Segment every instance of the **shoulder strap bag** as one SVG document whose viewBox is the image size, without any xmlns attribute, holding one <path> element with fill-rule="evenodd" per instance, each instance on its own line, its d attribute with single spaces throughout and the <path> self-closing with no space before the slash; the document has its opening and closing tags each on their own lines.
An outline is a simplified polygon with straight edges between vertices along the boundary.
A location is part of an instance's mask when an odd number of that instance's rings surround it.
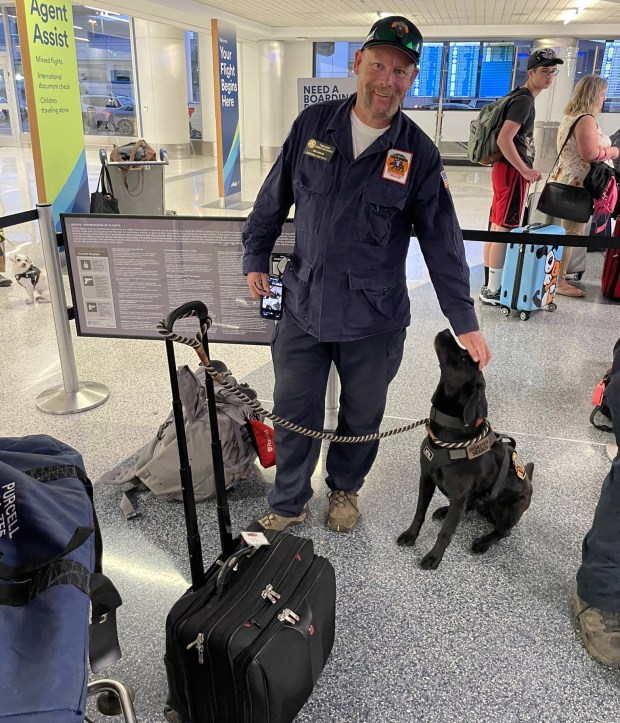
<svg viewBox="0 0 620 723">
<path fill-rule="evenodd" d="M 561 155 L 577 124 L 587 113 L 575 120 L 570 129 L 548 176 L 546 184 L 540 196 L 536 209 L 550 216 L 575 222 L 586 223 L 592 214 L 593 206 L 593 199 L 591 193 L 586 188 L 555 182 L 549 182 L 549 178 L 559 161 Z"/>
</svg>

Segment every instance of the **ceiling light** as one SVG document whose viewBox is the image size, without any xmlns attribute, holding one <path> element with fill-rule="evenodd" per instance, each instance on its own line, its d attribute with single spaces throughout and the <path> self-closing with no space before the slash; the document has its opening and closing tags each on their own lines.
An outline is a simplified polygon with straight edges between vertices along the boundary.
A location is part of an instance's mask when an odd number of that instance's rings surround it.
<svg viewBox="0 0 620 723">
<path fill-rule="evenodd" d="M 573 20 L 580 14 L 581 10 L 581 8 L 574 8 L 576 9 L 569 10 L 565 16 L 564 23 L 564 24 L 568 24 L 569 23 Z"/>
<path fill-rule="evenodd" d="M 380 19 L 381 19 L 392 16 L 391 15 L 391 13 L 387 12 L 377 11 L 376 14 L 379 18 Z"/>
</svg>

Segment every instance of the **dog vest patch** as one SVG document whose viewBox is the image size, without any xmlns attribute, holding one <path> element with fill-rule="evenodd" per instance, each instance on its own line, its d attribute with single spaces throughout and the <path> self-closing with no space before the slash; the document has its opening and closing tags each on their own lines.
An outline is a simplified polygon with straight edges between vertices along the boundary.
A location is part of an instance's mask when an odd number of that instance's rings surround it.
<svg viewBox="0 0 620 723">
<path fill-rule="evenodd" d="M 428 445 L 425 445 L 422 451 L 425 457 L 430 461 L 432 461 L 434 454 L 433 452 Z"/>
<path fill-rule="evenodd" d="M 525 479 L 526 475 L 525 468 L 521 459 L 516 451 L 513 451 L 512 456 L 512 463 L 514 468 L 517 475 L 520 479 Z"/>
<path fill-rule="evenodd" d="M 481 456 L 490 450 L 492 445 L 491 439 L 489 435 L 478 442 L 474 444 L 470 445 L 466 448 L 467 454 L 467 458 L 471 460 L 477 457 Z"/>
</svg>

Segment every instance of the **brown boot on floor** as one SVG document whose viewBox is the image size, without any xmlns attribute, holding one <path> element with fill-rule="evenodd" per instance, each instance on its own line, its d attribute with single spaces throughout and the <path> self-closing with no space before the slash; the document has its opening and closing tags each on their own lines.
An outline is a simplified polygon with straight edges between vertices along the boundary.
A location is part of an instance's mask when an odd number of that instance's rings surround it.
<svg viewBox="0 0 620 723">
<path fill-rule="evenodd" d="M 351 532 L 358 520 L 360 515 L 358 508 L 358 494 L 346 492 L 341 490 L 335 490 L 328 493 L 329 501 L 330 499 L 327 522 L 328 528 L 337 532 Z"/>
<path fill-rule="evenodd" d="M 620 668 L 620 613 L 604 611 L 590 606 L 580 598 L 575 590 L 572 599 L 572 610 L 579 623 L 582 641 L 587 651 L 598 661 L 605 665 L 616 668 Z"/>
<path fill-rule="evenodd" d="M 258 520 L 263 529 L 281 532 L 288 526 L 300 523 L 306 520 L 309 512 L 309 507 L 307 502 L 299 516 L 293 517 L 286 517 L 270 512 Z"/>
</svg>

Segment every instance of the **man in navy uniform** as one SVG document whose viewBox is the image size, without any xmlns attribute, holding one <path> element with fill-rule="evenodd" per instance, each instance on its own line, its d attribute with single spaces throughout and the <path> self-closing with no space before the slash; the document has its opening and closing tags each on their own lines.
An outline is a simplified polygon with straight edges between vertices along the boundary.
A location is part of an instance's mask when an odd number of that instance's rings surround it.
<svg viewBox="0 0 620 723">
<path fill-rule="evenodd" d="M 579 622 L 582 640 L 589 653 L 600 662 L 611 667 L 620 668 L 620 455 L 617 450 L 620 445 L 620 338 L 614 348 L 612 371 L 605 392 L 604 401 L 611 411 L 613 429 L 616 441 L 616 453 L 609 473 L 604 480 L 591 529 L 583 540 L 582 551 L 582 562 L 577 574 L 577 588 L 572 601 L 573 612 Z"/>
<path fill-rule="evenodd" d="M 270 254 L 293 203 L 296 240 L 293 255 L 283 274 L 284 314 L 274 331 L 272 350 L 275 375 L 274 413 L 308 428 L 322 430 L 327 379 L 332 361 L 338 370 L 341 390 L 337 435 L 364 435 L 377 432 L 384 414 L 388 386 L 400 366 L 410 313 L 405 264 L 413 225 L 442 309 L 463 346 L 482 369 L 491 355 L 479 328 L 469 290 L 469 275 L 462 238 L 438 150 L 427 136 L 399 108 L 417 76 L 423 38 L 414 24 L 404 17 L 392 16 L 376 21 L 354 61 L 358 92 L 350 98 L 310 106 L 297 117 L 259 193 L 243 232 L 243 268 L 252 297 L 269 295 L 268 275 Z M 306 519 L 311 491 L 311 477 L 319 457 L 320 442 L 275 426 L 277 472 L 273 491 L 269 495 L 269 512 L 259 521 L 263 528 L 278 530 Z M 333 531 L 351 531 L 359 518 L 358 494 L 379 450 L 376 442 L 347 444 L 331 443 L 326 460 L 330 503 L 327 523 Z"/>
</svg>

